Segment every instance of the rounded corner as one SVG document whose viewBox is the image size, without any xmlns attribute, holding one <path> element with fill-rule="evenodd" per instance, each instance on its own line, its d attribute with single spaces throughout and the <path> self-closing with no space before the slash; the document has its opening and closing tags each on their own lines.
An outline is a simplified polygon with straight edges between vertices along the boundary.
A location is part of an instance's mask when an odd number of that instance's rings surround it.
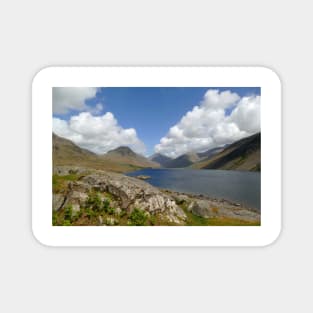
<svg viewBox="0 0 313 313">
<path fill-rule="evenodd" d="M 34 75 L 32 79 L 32 86 L 33 88 L 36 84 L 38 80 L 39 80 L 46 75 L 47 72 L 50 71 L 56 67 L 50 66 L 45 66 L 47 67 L 40 68 Z"/>
<path fill-rule="evenodd" d="M 53 246 L 47 243 L 43 240 L 42 239 L 38 234 L 34 228 L 33 224 L 31 230 L 31 231 L 33 239 L 40 245 L 46 248 L 53 247 Z"/>
<path fill-rule="evenodd" d="M 282 87 L 282 80 L 279 73 L 274 69 L 268 66 L 259 66 L 259 70 L 260 69 L 265 72 L 267 76 L 275 81 L 279 84 L 280 88 Z"/>
<path fill-rule="evenodd" d="M 280 223 L 279 229 L 275 231 L 275 232 L 271 238 L 270 239 L 270 240 L 263 244 L 262 245 L 261 247 L 265 248 L 276 244 L 276 242 L 280 239 L 282 232 L 282 226 Z"/>
</svg>

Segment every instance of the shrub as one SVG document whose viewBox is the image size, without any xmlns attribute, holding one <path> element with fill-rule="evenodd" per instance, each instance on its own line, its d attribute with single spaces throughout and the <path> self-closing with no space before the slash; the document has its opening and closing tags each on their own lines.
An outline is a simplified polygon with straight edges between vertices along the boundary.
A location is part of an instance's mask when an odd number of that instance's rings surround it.
<svg viewBox="0 0 313 313">
<path fill-rule="evenodd" d="M 54 225 L 54 226 L 58 224 L 58 219 L 57 212 L 53 211 L 52 220 L 52 225 Z"/>
<path fill-rule="evenodd" d="M 129 220 L 131 225 L 137 226 L 141 226 L 145 225 L 146 221 L 147 221 L 147 217 L 144 211 L 141 210 L 137 208 L 134 208 L 134 209 L 130 215 Z"/>
<path fill-rule="evenodd" d="M 115 208 L 109 206 L 106 210 L 105 212 L 111 215 L 115 213 Z"/>
<path fill-rule="evenodd" d="M 103 205 L 101 199 L 98 194 L 92 194 L 94 193 L 90 194 L 89 195 L 86 201 L 86 206 L 90 207 L 92 210 L 97 211 L 101 211 L 103 207 Z"/>
<path fill-rule="evenodd" d="M 124 209 L 122 209 L 120 215 L 121 218 L 125 216 L 126 214 L 127 216 L 127 211 Z"/>
<path fill-rule="evenodd" d="M 89 220 L 90 219 L 95 216 L 95 212 L 89 208 L 87 208 L 86 211 L 86 216 Z"/>
<path fill-rule="evenodd" d="M 107 213 L 108 210 L 110 206 L 110 201 L 108 199 L 104 199 L 103 202 L 103 210 Z"/>
<path fill-rule="evenodd" d="M 71 222 L 68 220 L 64 220 L 62 226 L 71 226 Z"/>
<path fill-rule="evenodd" d="M 72 206 L 70 205 L 66 207 L 64 211 L 64 220 L 66 220 L 70 222 L 71 222 L 73 213 Z"/>
<path fill-rule="evenodd" d="M 155 215 L 151 215 L 150 218 L 150 222 L 152 226 L 156 225 L 157 223 L 157 219 Z"/>
</svg>

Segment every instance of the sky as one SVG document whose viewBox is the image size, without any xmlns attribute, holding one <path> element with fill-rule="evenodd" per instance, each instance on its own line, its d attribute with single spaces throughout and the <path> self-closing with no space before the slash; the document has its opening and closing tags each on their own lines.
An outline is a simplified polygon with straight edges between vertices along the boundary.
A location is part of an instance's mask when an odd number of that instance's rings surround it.
<svg viewBox="0 0 313 313">
<path fill-rule="evenodd" d="M 259 87 L 242 87 L 238 88 L 228 87 L 187 87 L 183 88 L 171 87 L 115 87 L 105 88 L 85 87 L 53 87 L 53 131 L 58 135 L 71 140 L 78 145 L 99 154 L 103 154 L 120 146 L 128 146 L 138 153 L 148 156 L 157 152 L 172 157 L 176 157 L 189 151 L 200 152 L 219 146 L 230 143 L 260 131 L 260 95 L 261 91 Z"/>
</svg>

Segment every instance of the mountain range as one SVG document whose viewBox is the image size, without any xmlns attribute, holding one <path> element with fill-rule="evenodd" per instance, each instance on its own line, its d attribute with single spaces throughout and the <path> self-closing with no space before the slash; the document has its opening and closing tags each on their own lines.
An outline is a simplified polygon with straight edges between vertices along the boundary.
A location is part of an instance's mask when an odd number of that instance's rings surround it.
<svg viewBox="0 0 313 313">
<path fill-rule="evenodd" d="M 162 167 L 169 168 L 182 168 L 189 167 L 197 169 L 213 169 L 238 170 L 259 171 L 261 166 L 260 163 L 260 156 L 261 134 L 257 133 L 228 145 L 221 146 L 198 153 L 191 152 L 181 155 L 174 159 L 166 157 L 161 154 L 153 155 L 150 159 L 161 164 Z"/>
<path fill-rule="evenodd" d="M 102 169 L 117 172 L 125 172 L 134 171 L 138 169 L 150 167 L 160 167 L 160 165 L 134 152 L 129 147 L 120 147 L 114 150 L 112 150 L 102 155 L 98 155 L 88 150 L 81 148 L 69 140 L 58 136 L 53 133 L 53 166 L 62 165 L 67 165 L 82 166 L 97 169 Z"/>
<path fill-rule="evenodd" d="M 219 147 L 207 150 L 207 151 L 197 153 L 193 152 L 191 152 L 181 155 L 176 158 L 170 158 L 159 153 L 155 154 L 150 157 L 150 161 L 151 160 L 158 163 L 163 167 L 168 168 L 181 168 L 188 167 L 196 163 L 209 158 L 225 149 L 226 146 L 222 146 L 224 147 Z"/>
<path fill-rule="evenodd" d="M 53 165 L 71 165 L 93 167 L 91 168 L 109 170 L 117 172 L 128 172 L 143 168 L 156 168 L 160 167 L 167 168 L 184 168 L 189 167 L 197 169 L 214 169 L 237 170 L 260 171 L 260 154 L 261 136 L 258 132 L 257 134 L 242 139 L 231 144 L 207 150 L 199 153 L 191 152 L 181 155 L 174 159 L 161 154 L 157 153 L 148 158 L 138 154 L 133 151 L 128 147 L 122 146 L 107 152 L 106 154 L 98 155 L 88 150 L 79 147 L 69 140 L 53 134 Z"/>
</svg>

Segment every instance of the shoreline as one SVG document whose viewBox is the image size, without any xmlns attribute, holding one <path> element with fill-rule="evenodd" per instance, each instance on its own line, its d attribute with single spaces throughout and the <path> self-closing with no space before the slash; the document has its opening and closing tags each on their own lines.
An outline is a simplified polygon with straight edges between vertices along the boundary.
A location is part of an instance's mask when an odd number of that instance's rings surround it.
<svg viewBox="0 0 313 313">
<path fill-rule="evenodd" d="M 153 186 L 166 193 L 179 195 L 184 196 L 184 195 L 189 197 L 203 200 L 207 200 L 222 204 L 224 203 L 229 205 L 248 210 L 252 211 L 256 213 L 260 213 L 261 209 L 256 208 L 244 205 L 244 204 L 226 199 L 224 198 L 218 198 L 202 194 L 195 193 L 189 192 L 184 192 L 170 189 L 166 188 L 161 188 L 153 185 Z"/>
<path fill-rule="evenodd" d="M 92 169 L 84 167 L 58 166 L 53 168 L 54 177 L 53 204 L 53 210 L 58 221 L 63 225 L 66 209 L 70 206 L 74 213 L 81 212 L 78 219 L 70 225 L 102 225 L 106 223 L 110 225 L 127 225 L 134 210 L 139 210 L 147 214 L 149 221 L 152 225 L 184 226 L 230 226 L 261 225 L 260 212 L 253 208 L 249 208 L 241 204 L 224 199 L 219 199 L 205 195 L 182 192 L 157 187 L 139 178 L 112 172 Z M 100 212 L 98 208 L 94 213 L 90 214 L 90 208 L 86 202 L 92 196 L 95 202 L 109 201 L 114 213 Z"/>
</svg>

